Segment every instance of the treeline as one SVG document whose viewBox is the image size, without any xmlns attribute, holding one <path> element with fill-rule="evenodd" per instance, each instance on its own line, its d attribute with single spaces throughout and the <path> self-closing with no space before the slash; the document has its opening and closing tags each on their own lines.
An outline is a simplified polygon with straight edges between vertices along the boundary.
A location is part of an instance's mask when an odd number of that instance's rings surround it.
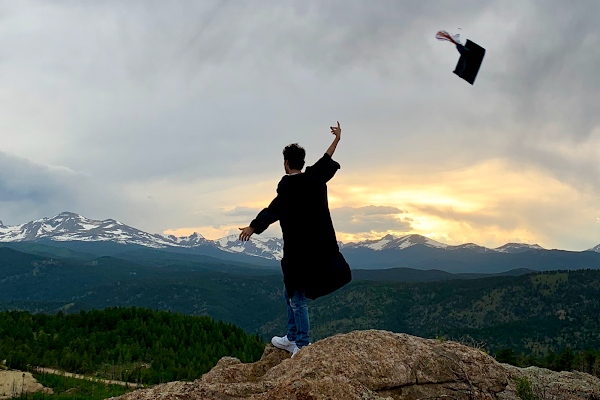
<svg viewBox="0 0 600 400">
<path fill-rule="evenodd" d="M 265 345 L 259 335 L 249 335 L 237 326 L 213 320 L 209 317 L 198 317 L 134 307 L 130 308 L 117 307 L 65 315 L 61 312 L 55 315 L 37 314 L 13 311 L 0 313 L 0 359 L 5 360 L 10 368 L 25 369 L 37 366 L 61 369 L 66 371 L 138 383 L 149 384 L 175 380 L 193 380 L 210 370 L 222 356 L 238 357 L 242 362 L 253 362 L 260 358 Z"/>
<path fill-rule="evenodd" d="M 521 367 L 535 366 L 550 369 L 556 371 L 572 371 L 574 370 L 587 373 L 595 376 L 600 377 L 600 351 L 592 350 L 578 351 L 574 351 L 570 348 L 567 348 L 561 352 L 557 353 L 551 351 L 546 356 L 541 357 L 518 355 L 511 349 L 503 349 L 495 353 L 495 357 L 498 362 L 506 363 Z"/>
</svg>

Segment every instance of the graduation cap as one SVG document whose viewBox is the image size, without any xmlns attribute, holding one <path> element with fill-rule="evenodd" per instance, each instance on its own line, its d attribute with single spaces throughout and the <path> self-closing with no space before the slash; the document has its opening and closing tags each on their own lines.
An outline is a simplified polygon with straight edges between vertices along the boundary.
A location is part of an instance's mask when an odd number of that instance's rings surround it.
<svg viewBox="0 0 600 400">
<path fill-rule="evenodd" d="M 447 31 L 439 31 L 436 35 L 436 39 L 449 41 L 455 44 L 458 50 L 461 55 L 456 67 L 453 72 L 460 77 L 473 85 L 474 82 L 481 65 L 485 53 L 485 49 L 468 39 L 465 45 L 463 45 L 459 42 L 458 37 L 460 35 L 451 36 Z"/>
</svg>

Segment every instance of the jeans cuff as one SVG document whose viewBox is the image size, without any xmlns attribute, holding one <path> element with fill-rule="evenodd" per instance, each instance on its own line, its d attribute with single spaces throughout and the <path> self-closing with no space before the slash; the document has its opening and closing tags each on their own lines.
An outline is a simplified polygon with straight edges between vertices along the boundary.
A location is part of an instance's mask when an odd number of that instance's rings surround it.
<svg viewBox="0 0 600 400">
<path fill-rule="evenodd" d="M 289 332 L 287 335 L 288 341 L 292 342 L 296 342 L 296 337 L 294 335 L 290 335 Z"/>
</svg>

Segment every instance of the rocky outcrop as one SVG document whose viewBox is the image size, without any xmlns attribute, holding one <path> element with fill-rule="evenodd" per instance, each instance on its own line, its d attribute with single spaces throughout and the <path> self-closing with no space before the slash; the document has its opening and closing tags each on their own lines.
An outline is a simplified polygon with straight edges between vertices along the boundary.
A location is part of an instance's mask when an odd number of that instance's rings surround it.
<svg viewBox="0 0 600 400">
<path fill-rule="evenodd" d="M 517 400 L 515 379 L 530 373 L 529 369 L 520 369 L 500 364 L 482 350 L 465 346 L 454 342 L 420 338 L 409 335 L 373 330 L 337 335 L 317 342 L 304 348 L 291 360 L 288 353 L 268 345 L 261 359 L 254 363 L 244 364 L 235 358 L 225 357 L 209 372 L 200 379 L 193 382 L 173 382 L 129 393 L 121 397 L 122 400 L 245 399 L 249 398 L 265 400 L 286 399 L 453 399 L 461 400 L 480 399 Z M 556 397 L 562 399 L 586 399 L 596 388 L 600 388 L 600 380 L 588 375 L 575 377 L 586 387 L 573 397 Z M 536 372 L 531 372 L 532 382 L 537 382 Z"/>
<path fill-rule="evenodd" d="M 515 367 L 511 365 L 502 364 L 509 376 L 509 384 L 506 390 L 498 396 L 498 400 L 508 400 L 519 399 L 516 393 L 519 380 L 526 378 L 533 394 L 540 400 L 579 400 L 581 399 L 592 400 L 600 399 L 600 379 L 588 374 L 575 371 L 573 372 L 557 372 L 542 368 L 535 367 L 521 368 Z"/>
<path fill-rule="evenodd" d="M 52 390 L 43 386 L 28 372 L 13 370 L 0 370 L 0 399 L 8 399 L 20 396 L 22 394 L 31 394 L 39 392 L 43 392 L 47 394 L 53 394 Z"/>
</svg>

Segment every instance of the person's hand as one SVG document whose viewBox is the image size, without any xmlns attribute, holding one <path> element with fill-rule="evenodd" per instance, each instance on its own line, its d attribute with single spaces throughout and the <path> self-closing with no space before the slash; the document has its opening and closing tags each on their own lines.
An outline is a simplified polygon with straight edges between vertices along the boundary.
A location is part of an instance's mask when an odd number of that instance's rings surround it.
<svg viewBox="0 0 600 400">
<path fill-rule="evenodd" d="M 240 233 L 239 240 L 244 241 L 248 241 L 254 232 L 254 228 L 249 226 L 244 228 L 239 228 L 242 232 Z"/>
<path fill-rule="evenodd" d="M 341 139 L 341 129 L 339 121 L 337 121 L 337 127 L 330 127 L 331 129 L 331 133 L 336 136 L 336 139 L 339 140 Z"/>
</svg>

